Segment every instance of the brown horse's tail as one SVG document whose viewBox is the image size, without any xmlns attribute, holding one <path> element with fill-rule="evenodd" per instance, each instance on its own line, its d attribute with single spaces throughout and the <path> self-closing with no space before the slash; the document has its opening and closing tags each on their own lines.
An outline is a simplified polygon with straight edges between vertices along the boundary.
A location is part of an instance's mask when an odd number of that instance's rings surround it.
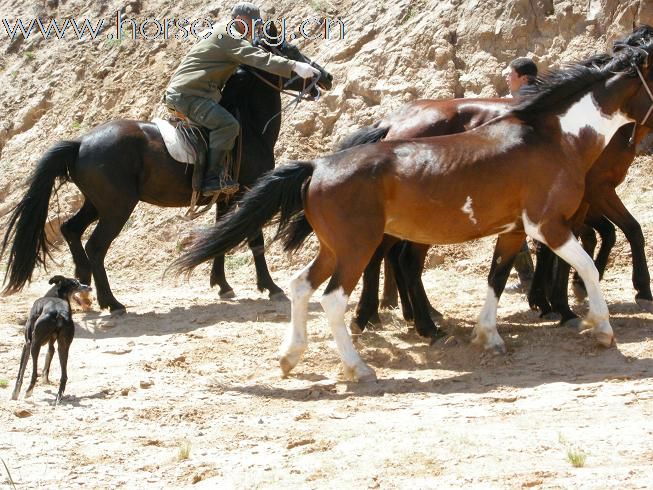
<svg viewBox="0 0 653 490">
<path fill-rule="evenodd" d="M 10 294 L 20 291 L 31 279 L 33 271 L 38 264 L 44 265 L 52 244 L 48 241 L 45 230 L 50 198 L 57 178 L 63 181 L 69 180 L 69 166 L 76 162 L 80 145 L 80 141 L 61 141 L 50 148 L 40 160 L 30 179 L 27 193 L 14 209 L 10 217 L 0 251 L 0 261 L 11 243 L 8 256 L 7 271 L 4 280 L 5 287 L 3 293 Z"/>
<path fill-rule="evenodd" d="M 295 251 L 300 248 L 313 231 L 303 212 L 302 210 L 294 215 L 285 227 L 279 229 L 276 238 L 281 238 L 285 251 Z M 389 126 L 383 127 L 378 127 L 379 123 L 375 123 L 374 125 L 361 128 L 357 130 L 340 141 L 335 150 L 340 151 L 365 144 L 381 141 L 387 134 L 390 128 Z"/>
<path fill-rule="evenodd" d="M 277 238 L 284 236 L 284 231 L 294 220 L 295 216 L 303 210 L 303 187 L 313 174 L 314 161 L 295 161 L 278 167 L 262 176 L 254 186 L 232 210 L 221 218 L 215 225 L 205 231 L 193 244 L 189 250 L 171 264 L 170 269 L 177 274 L 190 272 L 201 263 L 228 252 L 243 242 L 254 236 L 279 213 Z"/>
</svg>

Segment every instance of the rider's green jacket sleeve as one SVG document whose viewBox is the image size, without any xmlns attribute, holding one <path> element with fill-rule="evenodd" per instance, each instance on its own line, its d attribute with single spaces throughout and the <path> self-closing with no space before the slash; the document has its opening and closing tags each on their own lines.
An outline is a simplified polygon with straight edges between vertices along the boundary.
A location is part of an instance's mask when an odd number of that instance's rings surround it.
<svg viewBox="0 0 653 490">
<path fill-rule="evenodd" d="M 285 58 L 274 55 L 252 45 L 245 39 L 238 39 L 228 34 L 226 24 L 219 24 L 214 27 L 211 36 L 196 43 L 186 55 L 172 77 L 168 86 L 169 90 L 183 94 L 200 96 L 219 101 L 221 97 L 221 91 L 229 77 L 233 74 L 240 64 L 248 65 L 286 78 L 290 77 L 294 62 Z"/>
</svg>

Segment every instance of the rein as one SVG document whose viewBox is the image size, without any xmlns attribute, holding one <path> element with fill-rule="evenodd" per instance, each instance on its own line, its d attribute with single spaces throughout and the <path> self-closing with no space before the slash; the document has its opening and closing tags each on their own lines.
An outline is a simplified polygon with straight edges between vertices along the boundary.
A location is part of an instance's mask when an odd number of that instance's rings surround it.
<svg viewBox="0 0 653 490">
<path fill-rule="evenodd" d="M 321 93 L 317 84 L 319 81 L 319 76 L 314 78 L 307 86 L 305 81 L 302 90 L 296 93 L 290 92 L 281 87 L 281 78 L 279 78 L 279 86 L 276 86 L 259 74 L 252 70 L 246 67 L 243 68 L 249 73 L 250 73 L 270 87 L 280 93 L 292 96 L 294 98 L 276 114 L 271 117 L 266 123 L 262 131 L 263 135 L 272 121 L 281 115 L 283 111 L 287 109 L 293 103 L 297 106 L 301 100 L 306 100 L 315 101 L 319 100 Z M 318 94 L 316 97 L 307 96 L 314 88 L 317 88 Z M 294 81 L 296 77 L 293 77 L 286 82 L 286 85 Z"/>
<path fill-rule="evenodd" d="M 648 95 L 651 100 L 651 104 L 646 114 L 640 123 L 635 123 L 631 136 L 629 140 L 629 144 L 631 147 L 634 143 L 636 131 L 638 125 L 644 125 L 648 120 L 653 112 L 653 94 L 644 77 L 639 67 L 640 66 L 635 65 L 636 71 Z"/>
<path fill-rule="evenodd" d="M 297 79 L 298 75 L 288 79 L 282 87 L 281 82 L 281 77 L 279 77 L 279 82 L 278 87 L 266 79 L 260 74 L 246 66 L 242 66 L 246 71 L 252 74 L 261 81 L 273 89 L 281 94 L 289 95 L 294 98 L 276 114 L 271 117 L 265 124 L 261 134 L 265 133 L 270 123 L 276 118 L 281 116 L 282 112 L 287 109 L 290 105 L 294 103 L 296 107 L 303 100 L 316 101 L 320 100 L 321 92 L 317 84 L 321 76 L 314 77 L 308 85 L 304 81 L 302 90 L 295 94 L 284 88 Z M 269 51 L 277 56 L 286 57 L 277 47 L 265 42 Z M 317 96 L 313 97 L 307 95 L 315 88 L 317 91 Z"/>
</svg>

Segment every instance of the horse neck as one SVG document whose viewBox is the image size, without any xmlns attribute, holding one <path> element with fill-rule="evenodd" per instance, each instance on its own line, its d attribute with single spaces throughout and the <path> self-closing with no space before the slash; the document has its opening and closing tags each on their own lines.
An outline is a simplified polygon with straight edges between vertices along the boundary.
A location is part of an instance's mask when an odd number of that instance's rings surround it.
<svg viewBox="0 0 653 490">
<path fill-rule="evenodd" d="M 600 86 L 577 97 L 570 103 L 565 105 L 552 116 L 557 119 L 561 132 L 561 136 L 577 148 L 585 158 L 582 159 L 590 166 L 600 155 L 615 135 L 619 128 L 634 121 L 623 109 L 632 94 L 626 90 L 618 91 L 615 87 L 608 94 L 604 83 Z"/>
<path fill-rule="evenodd" d="M 260 126 L 259 130 L 261 131 L 271 118 L 275 118 L 269 124 L 266 133 L 276 127 L 277 128 L 272 145 L 276 142 L 276 138 L 280 125 L 281 116 L 279 114 L 281 110 L 281 95 L 279 91 L 259 79 L 256 79 L 249 104 L 250 108 L 250 116 L 255 118 L 257 126 Z M 279 76 L 259 71 L 257 73 L 262 76 L 273 85 L 277 88 L 281 79 Z"/>
</svg>

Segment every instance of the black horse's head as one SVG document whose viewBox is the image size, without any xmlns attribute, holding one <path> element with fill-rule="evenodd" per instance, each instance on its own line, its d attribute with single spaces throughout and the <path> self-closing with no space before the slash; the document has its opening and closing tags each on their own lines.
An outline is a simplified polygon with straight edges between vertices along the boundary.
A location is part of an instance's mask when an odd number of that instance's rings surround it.
<svg viewBox="0 0 653 490">
<path fill-rule="evenodd" d="M 308 95 L 314 98 L 319 97 L 320 89 L 327 90 L 331 89 L 333 81 L 333 76 L 317 63 L 313 61 L 302 53 L 298 47 L 289 43 L 284 39 L 280 39 L 277 28 L 273 22 L 268 22 L 264 28 L 260 29 L 254 41 L 255 44 L 272 53 L 292 60 L 307 63 L 317 69 L 320 73 L 318 78 Z M 293 75 L 290 79 L 286 81 L 284 88 L 288 90 L 301 91 L 311 82 L 305 81 L 299 76 Z"/>
</svg>

